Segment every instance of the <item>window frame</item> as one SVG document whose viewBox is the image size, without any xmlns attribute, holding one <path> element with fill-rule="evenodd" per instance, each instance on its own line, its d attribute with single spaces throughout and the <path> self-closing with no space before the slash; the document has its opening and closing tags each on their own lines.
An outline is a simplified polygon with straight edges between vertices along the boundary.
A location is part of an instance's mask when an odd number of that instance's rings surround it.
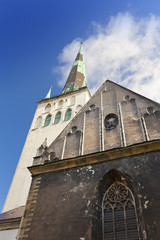
<svg viewBox="0 0 160 240">
<path fill-rule="evenodd" d="M 50 112 L 51 108 L 51 104 L 49 102 L 45 107 L 44 111 L 45 113 Z"/>
<path fill-rule="evenodd" d="M 54 124 L 58 124 L 59 123 L 61 119 L 62 113 L 60 111 L 56 113 L 54 120 Z M 59 118 L 57 117 L 59 113 L 60 117 Z M 57 118 L 58 120 L 59 121 L 56 120 Z"/>
<path fill-rule="evenodd" d="M 71 119 L 72 113 L 72 109 L 70 108 L 68 108 L 65 113 L 64 121 L 67 121 Z"/>
<path fill-rule="evenodd" d="M 123 235 L 122 238 L 123 240 L 127 240 L 128 239 L 128 235 L 130 230 L 128 226 L 129 226 L 129 220 L 133 219 L 134 222 L 136 227 L 135 229 L 133 228 L 134 232 L 135 231 L 137 230 L 136 235 L 137 233 L 137 238 L 135 238 L 136 240 L 140 239 L 139 229 L 137 213 L 135 199 L 133 194 L 129 188 L 124 184 L 122 182 L 116 181 L 109 186 L 104 195 L 102 202 L 102 230 L 103 240 L 105 240 L 109 238 L 109 233 L 115 240 L 116 235 L 120 233 L 120 234 L 124 233 L 124 237 Z M 107 194 L 109 190 L 114 184 L 120 184 L 124 186 L 128 192 L 128 193 L 127 197 L 123 200 L 117 201 L 119 200 L 113 201 L 115 200 L 112 201 L 109 199 Z M 116 207 L 120 204 L 123 209 L 123 212 L 121 216 L 119 214 L 118 219 L 119 222 L 120 217 L 124 219 L 124 225 L 122 219 L 120 223 L 125 227 L 118 231 L 116 231 L 116 226 L 117 222 L 116 215 L 115 215 L 118 208 Z M 131 219 L 129 219 L 130 215 L 127 219 L 127 209 L 126 211 L 127 205 L 129 203 L 134 207 L 133 214 Z M 109 225 L 110 222 L 110 226 L 108 226 L 114 230 L 108 232 L 108 236 L 106 235 L 105 237 L 105 230 L 108 222 Z M 106 214 L 105 213 L 105 208 L 106 210 L 108 205 L 110 209 L 112 210 Z M 107 221 L 107 218 L 106 217 L 108 213 L 108 215 L 111 218 L 108 218 L 109 221 Z"/>
<path fill-rule="evenodd" d="M 44 127 L 46 127 L 50 125 L 52 116 L 51 114 L 48 114 L 45 119 L 44 123 Z M 47 120 L 47 118 L 48 118 L 48 119 Z"/>
</svg>

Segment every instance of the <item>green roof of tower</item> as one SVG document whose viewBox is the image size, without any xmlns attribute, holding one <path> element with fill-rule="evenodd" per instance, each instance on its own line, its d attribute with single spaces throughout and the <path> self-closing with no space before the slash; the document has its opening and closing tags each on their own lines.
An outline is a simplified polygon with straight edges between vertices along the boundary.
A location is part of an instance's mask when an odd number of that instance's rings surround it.
<svg viewBox="0 0 160 240">
<path fill-rule="evenodd" d="M 81 45 L 78 53 L 74 62 L 71 70 L 66 83 L 63 90 L 62 94 L 75 91 L 79 89 L 87 86 L 86 79 L 85 66 L 84 62 L 83 47 L 83 42 L 81 42 Z"/>
</svg>

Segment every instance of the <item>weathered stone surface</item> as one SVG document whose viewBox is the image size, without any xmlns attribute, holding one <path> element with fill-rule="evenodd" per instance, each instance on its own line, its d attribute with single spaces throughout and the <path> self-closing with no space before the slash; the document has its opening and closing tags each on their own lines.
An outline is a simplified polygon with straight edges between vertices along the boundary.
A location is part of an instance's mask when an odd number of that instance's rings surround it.
<svg viewBox="0 0 160 240">
<path fill-rule="evenodd" d="M 75 168 L 49 174 L 42 174 L 40 184 L 38 188 L 38 194 L 36 198 L 36 207 L 34 207 L 34 214 L 30 222 L 31 222 L 30 228 L 25 239 L 34 240 L 45 240 L 43 239 L 52 240 L 61 240 L 65 239 L 72 240 L 80 239 L 95 240 L 102 240 L 102 201 L 104 194 L 109 186 L 115 181 L 119 181 L 127 185 L 131 190 L 134 195 L 136 203 L 139 228 L 141 239 L 145 239 L 158 240 L 160 235 L 160 221 L 159 217 L 160 201 L 159 185 L 160 181 L 159 172 L 160 164 L 159 160 L 160 156 L 160 152 L 153 152 L 146 154 L 143 153 L 137 156 L 119 159 L 93 165 Z M 36 180 L 36 176 L 32 178 Z M 27 214 L 25 216 L 27 219 Z"/>
<path fill-rule="evenodd" d="M 119 147 L 124 147 L 155 139 L 160 139 L 160 105 L 157 103 L 131 91 L 108 80 L 107 80 L 84 107 L 83 107 L 79 113 L 63 131 L 60 135 L 50 146 L 47 150 L 54 149 L 58 159 L 64 159 L 106 150 L 113 149 Z M 69 144 L 69 140 L 73 137 L 72 135 L 68 138 L 69 135 L 73 126 L 77 126 L 78 131 L 82 132 L 80 142 L 77 137 L 76 140 Z M 112 116 L 109 119 L 111 125 L 114 125 L 114 117 L 117 118 L 117 124 L 109 129 L 106 128 L 105 124 L 105 120 L 108 116 Z M 59 138 L 64 143 L 63 148 L 59 144 Z M 152 109 L 152 112 L 146 112 L 147 109 Z M 68 148 L 72 148 L 73 155 Z M 67 143 L 69 147 L 65 147 Z M 82 150 L 80 150 L 82 146 Z"/>
<path fill-rule="evenodd" d="M 122 119 L 124 134 L 125 142 L 125 146 L 130 145 L 137 143 L 139 143 L 145 141 L 144 134 L 143 136 L 143 131 L 142 127 L 141 120 L 136 103 L 136 101 L 133 97 L 132 99 L 129 99 L 120 103 L 122 114 Z"/>
<path fill-rule="evenodd" d="M 103 128 L 103 132 L 104 144 L 103 142 L 104 147 L 103 150 L 105 150 L 109 149 L 123 146 L 123 144 L 121 140 L 121 129 L 120 131 L 121 124 L 119 119 L 118 124 L 115 128 L 116 129 L 107 130 L 104 125 L 105 118 L 110 114 L 115 114 L 120 120 L 120 116 L 118 111 L 118 107 L 117 103 L 116 94 L 115 90 L 104 90 L 106 91 L 102 92 L 103 102 L 103 120 L 102 124 Z"/>
<path fill-rule="evenodd" d="M 100 120 L 100 110 L 99 108 L 96 108 L 86 111 L 85 116 L 85 123 L 84 132 L 83 149 L 83 154 L 86 154 L 95 152 L 99 152 L 100 150 L 101 135 L 100 133 L 101 129 Z"/>
<path fill-rule="evenodd" d="M 31 187 L 24 218 L 21 228 L 19 240 L 25 239 L 30 240 L 65 240 L 103 240 L 103 232 L 102 225 L 103 221 L 102 208 L 102 202 L 107 190 L 113 183 L 118 182 L 125 185 L 133 194 L 133 198 L 135 202 L 139 235 L 139 239 L 159 240 L 160 232 L 160 220 L 159 216 L 160 202 L 160 195 L 159 191 L 160 179 L 159 171 L 160 167 L 160 150 L 159 115 L 160 105 L 135 93 L 107 80 L 92 98 L 79 113 L 63 131 L 42 156 L 45 161 L 45 154 L 49 154 L 47 162 L 41 162 L 40 165 L 29 167 L 33 177 L 33 184 Z M 51 154 L 57 156 L 61 154 L 61 159 L 55 161 L 51 161 Z M 59 145 L 59 141 L 64 144 Z"/>
</svg>

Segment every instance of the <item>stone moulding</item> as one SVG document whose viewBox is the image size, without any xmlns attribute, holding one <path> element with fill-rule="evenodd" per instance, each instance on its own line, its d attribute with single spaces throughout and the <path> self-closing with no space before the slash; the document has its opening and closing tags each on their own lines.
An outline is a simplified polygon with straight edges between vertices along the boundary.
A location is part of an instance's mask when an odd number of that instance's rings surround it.
<svg viewBox="0 0 160 240">
<path fill-rule="evenodd" d="M 74 158 L 65 159 L 56 161 L 57 162 L 47 163 L 42 165 L 38 165 L 29 167 L 28 168 L 32 175 L 33 176 L 49 173 L 52 173 L 62 171 L 73 168 L 86 166 L 89 165 L 98 164 L 102 162 L 105 162 L 112 161 L 124 158 L 131 157 L 138 155 L 142 155 L 151 152 L 160 151 L 160 140 L 152 140 L 154 141 L 139 143 L 141 144 L 134 144 L 134 145 L 123 148 L 118 148 L 101 152 L 85 155 Z"/>
</svg>

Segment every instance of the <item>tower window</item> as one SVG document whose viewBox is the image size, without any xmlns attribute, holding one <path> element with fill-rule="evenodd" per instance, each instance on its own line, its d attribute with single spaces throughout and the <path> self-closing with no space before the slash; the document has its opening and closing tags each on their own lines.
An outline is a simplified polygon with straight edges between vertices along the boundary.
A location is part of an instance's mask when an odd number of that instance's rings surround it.
<svg viewBox="0 0 160 240">
<path fill-rule="evenodd" d="M 47 104 L 45 108 L 45 112 L 49 112 L 51 108 L 51 105 L 49 104 Z"/>
<path fill-rule="evenodd" d="M 48 126 L 50 123 L 51 119 L 51 115 L 49 114 L 46 118 L 44 124 L 44 126 Z"/>
<path fill-rule="evenodd" d="M 58 108 L 62 108 L 63 106 L 63 100 L 60 100 L 58 103 Z"/>
<path fill-rule="evenodd" d="M 71 117 L 72 110 L 70 109 L 68 109 L 65 114 L 65 116 L 64 120 L 66 121 L 70 119 Z"/>
<path fill-rule="evenodd" d="M 72 96 L 70 99 L 69 103 L 70 105 L 74 105 L 75 103 L 75 96 Z"/>
<path fill-rule="evenodd" d="M 130 239 L 135 240 L 139 240 L 138 224 L 137 219 L 135 201 L 132 193 L 128 187 L 127 187 L 123 184 L 119 182 L 114 182 L 108 189 L 104 196 L 102 210 L 103 208 L 103 232 L 104 240 L 109 240 L 107 239 L 115 240 L 113 239 L 126 240 Z"/>
<path fill-rule="evenodd" d="M 55 117 L 54 122 L 54 124 L 60 123 L 59 122 L 61 118 L 61 112 L 58 112 Z"/>
<path fill-rule="evenodd" d="M 38 117 L 35 124 L 35 128 L 39 128 L 41 126 L 42 118 L 43 117 Z"/>
</svg>

